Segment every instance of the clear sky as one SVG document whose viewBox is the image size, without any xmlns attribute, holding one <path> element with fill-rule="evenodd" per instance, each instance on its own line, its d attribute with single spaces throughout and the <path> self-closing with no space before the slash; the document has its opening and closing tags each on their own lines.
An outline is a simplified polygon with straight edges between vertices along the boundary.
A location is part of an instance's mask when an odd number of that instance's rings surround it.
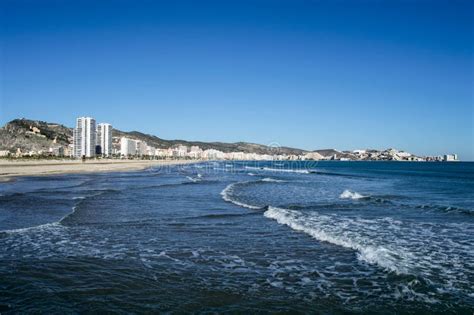
<svg viewBox="0 0 474 315">
<path fill-rule="evenodd" d="M 136 1 L 0 0 L 1 58 L 0 124 L 21 117 L 73 125 L 76 116 L 93 116 L 100 122 L 109 122 L 120 130 L 138 130 L 164 138 L 211 141 L 246 141 L 264 144 L 274 143 L 307 149 L 335 148 L 346 149 L 395 147 L 419 154 L 458 153 L 462 159 L 474 160 L 473 58 L 474 24 L 474 1 L 301 1 L 297 0 L 237 1 Z"/>
</svg>

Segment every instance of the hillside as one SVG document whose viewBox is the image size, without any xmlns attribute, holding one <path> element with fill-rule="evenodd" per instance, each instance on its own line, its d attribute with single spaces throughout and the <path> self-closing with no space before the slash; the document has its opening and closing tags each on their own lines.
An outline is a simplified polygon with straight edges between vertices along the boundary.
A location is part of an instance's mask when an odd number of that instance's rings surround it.
<svg viewBox="0 0 474 315">
<path fill-rule="evenodd" d="M 55 145 L 68 145 L 72 139 L 72 129 L 59 124 L 45 122 L 43 121 L 35 121 L 24 119 L 15 119 L 0 129 L 0 150 L 10 150 L 11 152 L 15 151 L 19 148 L 22 152 L 46 150 Z"/>
<path fill-rule="evenodd" d="M 263 145 L 244 142 L 229 143 L 217 142 L 185 141 L 187 140 L 165 140 L 155 136 L 135 131 L 129 132 L 125 132 L 118 130 L 114 130 L 114 136 L 120 137 L 124 136 L 145 141 L 150 145 L 159 148 L 169 148 L 177 145 L 198 146 L 204 150 L 209 149 L 215 149 L 224 152 L 240 152 L 266 154 L 272 154 L 276 152 L 280 154 L 300 154 L 306 151 L 294 148 L 280 147 L 277 149 Z"/>
<path fill-rule="evenodd" d="M 9 150 L 14 153 L 19 147 L 22 152 L 46 150 L 55 145 L 66 145 L 72 142 L 72 128 L 59 124 L 27 119 L 15 119 L 6 124 L 4 127 L 0 128 L 0 150 Z M 215 149 L 224 152 L 240 152 L 266 154 L 300 154 L 307 151 L 299 149 L 285 147 L 275 148 L 263 145 L 243 142 L 230 143 L 216 142 L 208 142 L 177 140 L 165 140 L 153 135 L 146 134 L 136 131 L 127 132 L 114 129 L 114 137 L 118 138 L 122 136 L 144 141 L 149 145 L 159 148 L 167 148 L 178 145 L 194 146 L 198 146 L 203 149 Z"/>
</svg>

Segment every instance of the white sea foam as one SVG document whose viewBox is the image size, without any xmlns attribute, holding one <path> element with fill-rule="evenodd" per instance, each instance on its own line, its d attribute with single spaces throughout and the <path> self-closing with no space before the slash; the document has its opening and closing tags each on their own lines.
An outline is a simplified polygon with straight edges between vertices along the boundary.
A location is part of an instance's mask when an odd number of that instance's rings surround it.
<svg viewBox="0 0 474 315">
<path fill-rule="evenodd" d="M 344 190 L 343 193 L 340 194 L 339 198 L 344 199 L 351 199 L 355 200 L 360 199 L 368 197 L 363 195 L 362 195 L 356 192 L 353 192 L 349 190 Z"/>
<path fill-rule="evenodd" d="M 308 170 L 300 169 L 302 170 L 296 169 L 285 169 L 273 168 L 265 167 L 262 169 L 266 171 L 279 172 L 297 173 L 305 174 L 309 174 L 311 172 Z"/>
<path fill-rule="evenodd" d="M 54 227 L 58 227 L 60 225 L 59 222 L 54 222 L 52 223 L 48 223 L 36 226 L 29 227 L 23 228 L 13 229 L 0 231 L 1 232 L 9 234 L 23 233 L 28 232 L 35 231 L 39 231 Z"/>
<path fill-rule="evenodd" d="M 78 205 L 72 207 L 72 211 L 64 216 L 57 222 L 58 224 L 62 223 L 65 219 L 76 212 L 77 206 Z"/>
<path fill-rule="evenodd" d="M 256 176 L 256 174 L 254 173 L 249 172 L 248 175 L 251 176 Z"/>
<path fill-rule="evenodd" d="M 294 173 L 308 174 L 312 172 L 310 170 L 300 169 L 289 169 L 279 168 L 261 167 L 253 167 L 247 166 L 244 168 L 248 169 L 259 170 L 275 172 L 279 172 Z"/>
<path fill-rule="evenodd" d="M 257 167 L 245 166 L 246 169 L 258 170 L 263 169 L 261 167 Z"/>
<path fill-rule="evenodd" d="M 305 217 L 298 211 L 273 207 L 269 207 L 264 214 L 267 218 L 275 219 L 279 223 L 288 226 L 294 230 L 306 233 L 318 240 L 327 242 L 348 248 L 358 251 L 358 258 L 371 264 L 376 264 L 391 271 L 398 273 L 407 273 L 408 269 L 400 262 L 400 258 L 406 258 L 411 255 L 402 251 L 396 251 L 392 248 L 378 245 L 371 243 L 370 240 L 356 233 L 349 233 L 345 231 L 349 222 L 334 220 L 332 216 L 320 215 Z"/>
<path fill-rule="evenodd" d="M 158 257 L 162 257 L 167 258 L 175 262 L 181 262 L 180 260 L 172 257 L 166 252 L 168 251 L 162 251 L 157 255 L 155 256 Z"/>
<path fill-rule="evenodd" d="M 236 205 L 251 209 L 261 209 L 261 207 L 256 206 L 247 204 L 237 201 L 231 197 L 233 191 L 236 185 L 247 183 L 248 182 L 239 182 L 237 183 L 233 183 L 229 185 L 220 193 L 222 197 L 225 201 L 230 202 Z"/>
<path fill-rule="evenodd" d="M 273 207 L 269 207 L 263 215 L 297 231 L 303 232 L 318 240 L 355 250 L 360 261 L 376 265 L 398 274 L 410 274 L 420 276 L 428 280 L 433 280 L 433 274 L 440 278 L 435 280 L 440 287 L 447 292 L 470 292 L 469 278 L 464 271 L 472 267 L 474 241 L 463 236 L 468 235 L 472 225 L 468 223 L 454 225 L 437 223 L 402 221 L 387 217 L 371 218 L 349 217 L 337 214 L 322 215 L 316 212 L 304 212 Z M 417 299 L 423 298 L 417 295 Z"/>
<path fill-rule="evenodd" d="M 35 226 L 23 228 L 15 229 L 0 231 L 0 232 L 11 233 L 17 233 L 34 232 L 46 230 L 46 229 L 56 227 L 62 227 L 62 223 L 66 218 L 75 213 L 77 206 L 78 205 L 76 205 L 72 207 L 72 211 L 63 216 L 60 220 L 56 222 L 52 222 Z M 97 196 L 103 194 L 103 192 L 98 192 L 100 193 L 89 195 L 91 196 L 79 196 L 71 198 L 74 200 L 83 200 L 89 197 L 92 197 Z"/>
<path fill-rule="evenodd" d="M 190 176 L 186 176 L 186 178 L 193 182 L 197 182 L 201 180 L 198 178 L 194 178 Z"/>
<path fill-rule="evenodd" d="M 61 224 L 63 220 L 64 220 L 75 212 L 77 206 L 73 206 L 71 212 L 63 216 L 59 221 L 55 222 L 48 223 L 36 226 L 29 227 L 23 228 L 15 229 L 0 231 L 0 232 L 11 233 L 16 233 L 35 232 L 45 230 L 49 228 L 58 227 L 62 226 Z M 77 198 L 80 199 L 85 199 L 83 198 Z"/>
<path fill-rule="evenodd" d="M 286 181 L 282 180 L 271 178 L 264 178 L 260 180 L 263 182 L 270 182 L 281 183 Z"/>
</svg>

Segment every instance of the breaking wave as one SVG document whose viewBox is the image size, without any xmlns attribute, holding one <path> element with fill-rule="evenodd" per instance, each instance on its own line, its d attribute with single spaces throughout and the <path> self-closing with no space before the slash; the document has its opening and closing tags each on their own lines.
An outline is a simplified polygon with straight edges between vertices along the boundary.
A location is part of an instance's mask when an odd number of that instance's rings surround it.
<svg viewBox="0 0 474 315">
<path fill-rule="evenodd" d="M 96 193 L 90 195 L 84 196 L 76 196 L 71 199 L 73 200 L 77 200 L 77 203 L 72 207 L 72 211 L 68 213 L 55 222 L 51 222 L 34 226 L 27 227 L 0 231 L 0 233 L 11 234 L 15 234 L 29 232 L 34 232 L 43 231 L 52 228 L 64 227 L 63 223 L 66 223 L 67 219 L 76 212 L 77 207 L 84 203 L 88 199 L 103 195 L 112 192 L 117 192 L 117 190 L 105 189 L 107 190 L 101 190 Z"/>
<path fill-rule="evenodd" d="M 236 205 L 247 208 L 252 209 L 262 209 L 262 207 L 251 205 L 238 201 L 232 198 L 232 194 L 236 186 L 244 184 L 248 184 L 250 182 L 237 182 L 239 183 L 234 183 L 230 184 L 225 188 L 220 193 L 222 197 L 225 201 L 230 202 Z"/>
<path fill-rule="evenodd" d="M 192 182 L 196 182 L 201 181 L 201 180 L 200 176 L 199 176 L 196 178 L 194 178 L 190 176 L 186 176 L 186 178 L 190 180 Z M 201 174 L 197 174 L 199 175 Z"/>
<path fill-rule="evenodd" d="M 411 254 L 403 251 L 368 243 L 362 236 L 358 239 L 349 237 L 347 233 L 343 233 L 345 224 L 340 224 L 330 216 L 322 215 L 313 216 L 310 218 L 302 217 L 301 212 L 293 210 L 279 208 L 270 206 L 266 212 L 265 210 L 264 216 L 275 220 L 280 224 L 288 226 L 294 230 L 303 232 L 311 236 L 320 241 L 323 241 L 358 251 L 358 258 L 370 264 L 376 264 L 386 269 L 398 273 L 408 273 L 409 270 L 403 264 L 399 264 L 401 258 L 409 258 Z"/>
<path fill-rule="evenodd" d="M 45 230 L 49 228 L 55 227 L 59 227 L 60 226 L 60 222 L 51 222 L 53 223 L 48 223 L 30 227 L 22 228 L 7 230 L 0 231 L 0 233 L 9 234 L 15 234 L 28 232 Z"/>
<path fill-rule="evenodd" d="M 276 220 L 280 224 L 285 225 L 296 231 L 303 232 L 320 241 L 326 242 L 356 251 L 358 260 L 381 267 L 387 271 L 400 275 L 408 275 L 418 277 L 427 281 L 433 281 L 434 273 L 439 277 L 432 284 L 447 292 L 468 292 L 469 276 L 466 275 L 465 270 L 469 269 L 474 257 L 472 250 L 472 240 L 462 239 L 470 228 L 470 224 L 445 224 L 442 229 L 435 223 L 427 223 L 421 224 L 414 222 L 396 220 L 390 217 L 381 217 L 370 219 L 366 219 L 355 217 L 347 217 L 334 214 L 323 215 L 315 211 L 305 212 L 274 207 L 270 206 L 264 213 L 265 217 Z M 454 236 L 451 240 L 447 235 Z"/>
<path fill-rule="evenodd" d="M 447 213 L 456 213 L 468 215 L 474 215 L 474 210 L 455 206 L 444 205 L 437 205 L 427 204 L 419 205 L 411 206 L 413 205 L 402 204 L 402 206 L 410 208 L 411 207 L 415 207 L 413 208 L 420 209 L 430 211 L 439 211 Z"/>
<path fill-rule="evenodd" d="M 315 171 L 303 169 L 282 169 L 278 168 L 262 167 L 255 167 L 245 166 L 246 169 L 259 170 L 275 172 L 295 173 L 306 174 L 315 173 Z"/>
<path fill-rule="evenodd" d="M 270 182 L 281 183 L 286 181 L 283 180 L 275 179 L 271 178 L 264 178 L 260 180 L 263 182 Z"/>
<path fill-rule="evenodd" d="M 366 198 L 369 196 L 365 196 L 360 194 L 359 193 L 348 190 L 344 190 L 343 193 L 340 194 L 339 198 L 344 199 L 352 199 L 354 200 Z"/>
<path fill-rule="evenodd" d="M 230 184 L 222 190 L 220 194 L 225 201 L 230 202 L 236 205 L 251 209 L 263 209 L 266 207 L 264 206 L 257 206 L 248 204 L 237 200 L 232 196 L 236 187 L 239 186 L 251 184 L 266 183 L 282 183 L 287 181 L 271 178 L 267 177 L 262 179 L 254 181 L 246 181 L 238 182 Z"/>
</svg>

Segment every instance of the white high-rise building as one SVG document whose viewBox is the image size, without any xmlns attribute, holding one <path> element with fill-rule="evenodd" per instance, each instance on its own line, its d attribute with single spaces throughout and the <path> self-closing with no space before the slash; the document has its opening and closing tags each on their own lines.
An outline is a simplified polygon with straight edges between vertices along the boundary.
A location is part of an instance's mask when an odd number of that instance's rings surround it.
<svg viewBox="0 0 474 315">
<path fill-rule="evenodd" d="M 121 140 L 121 146 L 120 151 L 121 155 L 126 157 L 129 156 L 134 156 L 137 152 L 137 145 L 136 141 L 125 137 L 122 137 Z"/>
<path fill-rule="evenodd" d="M 73 155 L 75 158 L 88 157 L 95 157 L 96 141 L 96 123 L 94 118 L 88 117 L 79 117 L 76 121 L 76 126 L 73 133 L 74 149 Z"/>
<path fill-rule="evenodd" d="M 107 156 L 107 157 L 112 155 L 112 127 L 110 124 L 106 123 L 100 123 L 97 127 L 97 137 L 98 145 L 100 148 L 100 152 L 103 156 Z"/>
</svg>

